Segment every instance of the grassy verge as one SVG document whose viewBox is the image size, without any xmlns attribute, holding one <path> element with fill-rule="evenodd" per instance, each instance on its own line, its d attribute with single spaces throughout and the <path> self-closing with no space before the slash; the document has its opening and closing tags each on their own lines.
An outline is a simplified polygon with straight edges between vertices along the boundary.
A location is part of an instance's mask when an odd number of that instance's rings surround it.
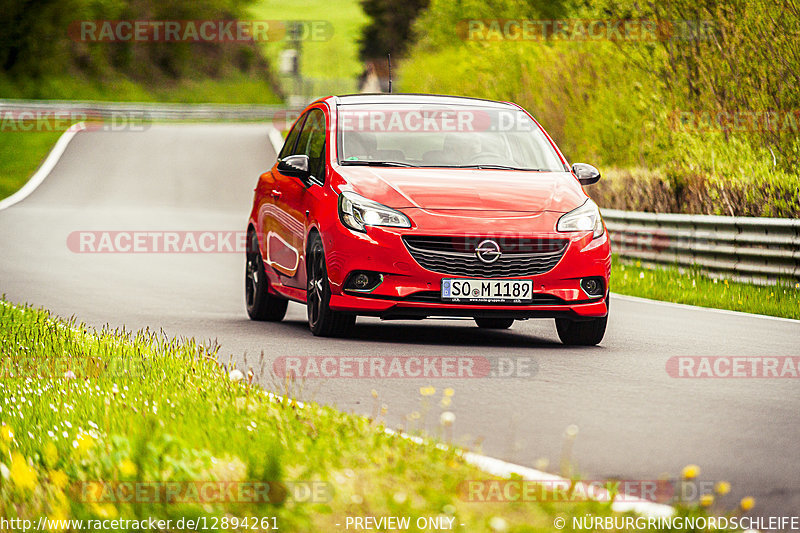
<svg viewBox="0 0 800 533">
<path fill-rule="evenodd" d="M 7 197 L 17 191 L 29 178 L 44 159 L 60 136 L 62 132 L 11 132 L 5 131 L 0 134 L 0 199 Z"/>
<path fill-rule="evenodd" d="M 685 304 L 796 319 L 800 319 L 800 287 L 787 283 L 768 286 L 762 286 L 725 280 L 713 279 L 694 269 L 681 269 L 674 267 L 659 269 L 651 269 L 643 266 L 638 262 L 625 261 L 615 256 L 612 266 L 611 288 L 616 293 Z"/>
<path fill-rule="evenodd" d="M 455 531 L 550 531 L 555 517 L 611 516 L 609 504 L 594 502 L 467 503 L 459 489 L 464 481 L 488 479 L 486 475 L 466 463 L 457 448 L 415 443 L 385 433 L 379 406 L 373 418 L 352 415 L 314 404 L 300 406 L 288 398 L 271 396 L 251 383 L 248 363 L 240 372 L 218 361 L 219 348 L 185 339 L 169 339 L 151 332 L 97 331 L 52 317 L 45 311 L 12 305 L 0 299 L 0 343 L 3 378 L 0 382 L 0 517 L 32 519 L 169 519 L 174 526 L 180 518 L 215 518 L 274 517 L 281 531 L 343 531 L 347 516 L 409 516 L 413 525 L 419 517 L 454 517 Z M 228 501 L 207 495 L 199 502 L 190 487 L 216 487 L 221 481 L 238 489 L 224 492 Z M 268 497 L 251 503 L 240 490 L 269 482 Z M 140 494 L 132 492 L 136 486 L 148 489 Z"/>
</svg>

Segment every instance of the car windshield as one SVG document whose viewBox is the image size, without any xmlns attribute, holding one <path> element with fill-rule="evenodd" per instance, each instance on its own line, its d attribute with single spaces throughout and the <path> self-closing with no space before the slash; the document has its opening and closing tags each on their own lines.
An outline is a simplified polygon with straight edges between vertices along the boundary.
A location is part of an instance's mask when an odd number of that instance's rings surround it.
<svg viewBox="0 0 800 533">
<path fill-rule="evenodd" d="M 534 121 L 524 112 L 516 108 L 442 105 L 416 105 L 386 104 L 382 105 L 339 105 L 338 110 L 338 130 L 339 162 L 343 165 L 506 169 L 536 171 L 564 171 L 565 167 L 547 138 Z"/>
</svg>

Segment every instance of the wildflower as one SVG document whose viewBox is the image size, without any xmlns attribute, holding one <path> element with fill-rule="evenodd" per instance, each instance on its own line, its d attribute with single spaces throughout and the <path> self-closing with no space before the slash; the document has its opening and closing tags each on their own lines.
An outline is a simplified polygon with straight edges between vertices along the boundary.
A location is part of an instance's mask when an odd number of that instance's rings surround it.
<svg viewBox="0 0 800 533">
<path fill-rule="evenodd" d="M 19 452 L 15 452 L 12 457 L 11 467 L 9 473 L 10 478 L 15 485 L 22 490 L 33 490 L 37 484 L 37 476 L 35 470 L 28 465 L 25 459 Z"/>
<path fill-rule="evenodd" d="M 97 516 L 101 518 L 107 519 L 111 519 L 117 516 L 117 510 L 115 506 L 111 503 L 107 503 L 102 505 L 93 505 L 92 509 Z"/>
<path fill-rule="evenodd" d="M 740 502 L 740 506 L 743 511 L 747 511 L 751 510 L 754 506 L 755 504 L 755 500 L 751 497 L 744 497 Z"/>
<path fill-rule="evenodd" d="M 67 370 L 69 371 L 66 371 L 64 376 L 66 380 L 76 379 L 76 374 L 71 370 Z"/>
<path fill-rule="evenodd" d="M 73 441 L 73 447 L 77 448 L 80 453 L 84 453 L 90 449 L 94 444 L 94 439 L 88 434 L 78 434 L 76 441 Z"/>
<path fill-rule="evenodd" d="M 494 516 L 489 521 L 489 527 L 492 531 L 499 532 L 503 532 L 507 530 L 508 526 L 506 520 L 501 517 Z"/>
<path fill-rule="evenodd" d="M 62 471 L 60 470 L 50 471 L 49 478 L 51 483 L 58 488 L 63 488 L 67 485 L 68 479 L 67 475 Z"/>
<path fill-rule="evenodd" d="M 699 466 L 692 464 L 685 466 L 682 472 L 682 477 L 687 480 L 696 478 L 700 472 Z"/>
<path fill-rule="evenodd" d="M 450 406 L 451 402 L 451 398 L 446 396 L 442 398 L 440 403 L 442 407 L 446 407 Z"/>
<path fill-rule="evenodd" d="M 446 388 L 443 392 L 444 396 L 448 397 L 452 397 L 454 394 L 454 389 L 450 388 Z"/>
<path fill-rule="evenodd" d="M 119 471 L 123 476 L 127 476 L 129 477 L 135 475 L 137 471 L 136 465 L 128 459 L 125 459 L 118 465 Z"/>
<path fill-rule="evenodd" d="M 0 439 L 6 442 L 11 442 L 14 437 L 14 433 L 9 426 L 3 425 L 5 426 L 0 427 Z"/>
<path fill-rule="evenodd" d="M 243 379 L 244 375 L 243 374 L 240 370 L 236 369 L 233 369 L 229 374 L 229 379 L 234 382 L 237 382 Z"/>
<path fill-rule="evenodd" d="M 565 432 L 565 436 L 569 438 L 574 438 L 578 435 L 579 431 L 578 425 L 572 424 L 566 428 Z"/>
<path fill-rule="evenodd" d="M 43 457 L 47 466 L 53 466 L 56 462 L 58 458 L 58 454 L 56 446 L 50 440 L 45 446 L 43 452 Z"/>
<path fill-rule="evenodd" d="M 435 388 L 431 386 L 427 386 L 429 387 L 421 387 L 420 390 L 420 394 L 423 396 L 431 396 L 436 393 L 435 392 Z"/>
<path fill-rule="evenodd" d="M 444 411 L 440 416 L 440 422 L 443 426 L 448 427 L 454 423 L 455 419 L 455 414 L 449 411 Z"/>
<path fill-rule="evenodd" d="M 711 506 L 714 502 L 714 498 L 713 494 L 703 494 L 700 498 L 700 505 L 703 507 L 707 507 Z"/>
<path fill-rule="evenodd" d="M 719 481 L 715 486 L 715 492 L 720 495 L 725 495 L 730 492 L 730 487 L 731 489 L 730 483 L 729 483 L 725 481 Z"/>
<path fill-rule="evenodd" d="M 66 524 L 68 517 L 65 507 L 61 506 L 53 509 L 51 513 L 48 517 L 50 528 L 53 531 L 63 531 Z"/>
<path fill-rule="evenodd" d="M 640 279 L 644 279 L 645 277 L 645 276 L 644 272 L 640 272 L 639 277 Z"/>
<path fill-rule="evenodd" d="M 371 392 L 371 394 L 373 398 L 377 398 L 378 396 L 378 392 L 374 389 L 372 389 Z"/>
</svg>

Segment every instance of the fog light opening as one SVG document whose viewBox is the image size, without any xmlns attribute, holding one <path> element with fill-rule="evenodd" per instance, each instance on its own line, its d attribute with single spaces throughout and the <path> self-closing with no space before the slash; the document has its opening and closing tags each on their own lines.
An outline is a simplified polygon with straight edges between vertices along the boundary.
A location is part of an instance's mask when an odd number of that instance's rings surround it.
<svg viewBox="0 0 800 533">
<path fill-rule="evenodd" d="M 605 292 L 604 281 L 602 277 L 595 276 L 581 279 L 580 283 L 581 287 L 586 294 L 591 297 L 594 298 L 602 297 Z"/>
<path fill-rule="evenodd" d="M 377 272 L 363 271 L 354 271 L 349 275 L 345 284 L 345 290 L 356 292 L 370 292 L 379 286 L 383 280 L 383 275 Z"/>
</svg>

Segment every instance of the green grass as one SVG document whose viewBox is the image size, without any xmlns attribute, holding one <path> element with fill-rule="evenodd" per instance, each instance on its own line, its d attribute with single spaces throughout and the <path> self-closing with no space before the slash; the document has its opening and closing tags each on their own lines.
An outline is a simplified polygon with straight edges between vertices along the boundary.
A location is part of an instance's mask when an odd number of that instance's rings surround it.
<svg viewBox="0 0 800 533">
<path fill-rule="evenodd" d="M 47 311 L 15 306 L 0 299 L 0 339 L 2 374 L 0 381 L 0 518 L 163 518 L 275 516 L 281 531 L 342 531 L 346 516 L 455 516 L 458 531 L 483 532 L 502 519 L 513 532 L 551 531 L 554 516 L 610 515 L 609 504 L 595 502 L 559 503 L 473 503 L 459 496 L 461 482 L 489 477 L 464 461 L 458 449 L 429 442 L 420 445 L 385 432 L 379 397 L 372 417 L 356 416 L 315 404 L 301 406 L 287 397 L 271 396 L 248 380 L 249 370 L 261 371 L 263 361 L 244 361 L 241 380 L 231 379 L 232 365 L 220 362 L 220 348 L 187 339 L 170 339 L 152 332 L 100 331 L 52 317 Z M 258 503 L 138 503 L 123 501 L 85 502 L 80 482 L 273 482 L 275 489 L 297 487 L 292 483 L 313 481 L 322 488 L 314 502 L 283 496 L 280 489 L 269 492 L 276 499 Z M 446 397 L 457 403 L 459 391 Z"/>
<path fill-rule="evenodd" d="M 694 269 L 680 269 L 676 267 L 653 269 L 643 266 L 638 262 L 624 261 L 615 256 L 612 264 L 611 283 L 612 291 L 622 294 L 685 304 L 796 319 L 800 319 L 800 284 L 787 282 L 766 286 L 711 278 Z"/>
<path fill-rule="evenodd" d="M 250 9 L 253 19 L 286 21 L 295 20 L 324 20 L 333 24 L 333 34 L 330 40 L 314 42 L 306 41 L 302 43 L 302 62 L 301 67 L 303 76 L 323 80 L 331 81 L 336 92 L 356 90 L 356 77 L 361 73 L 363 66 L 358 58 L 358 41 L 361 27 L 368 21 L 357 0 L 343 0 L 333 4 L 326 0 L 300 0 L 288 3 L 280 0 L 258 0 Z M 264 51 L 277 73 L 279 52 L 285 48 L 286 42 L 264 43 Z"/>
<path fill-rule="evenodd" d="M 0 200 L 14 193 L 25 183 L 49 152 L 61 134 L 61 132 L 23 132 L 5 131 L 0 133 Z"/>
<path fill-rule="evenodd" d="M 22 79 L 11 80 L 6 76 L 0 76 L 0 97 L 7 98 L 71 100 L 87 100 L 137 102 L 219 103 L 276 104 L 281 101 L 267 82 L 242 75 L 236 75 L 216 80 L 210 79 L 185 80 L 175 83 L 146 86 L 119 75 L 109 79 L 95 80 L 82 77 L 56 76 L 36 80 Z"/>
</svg>

